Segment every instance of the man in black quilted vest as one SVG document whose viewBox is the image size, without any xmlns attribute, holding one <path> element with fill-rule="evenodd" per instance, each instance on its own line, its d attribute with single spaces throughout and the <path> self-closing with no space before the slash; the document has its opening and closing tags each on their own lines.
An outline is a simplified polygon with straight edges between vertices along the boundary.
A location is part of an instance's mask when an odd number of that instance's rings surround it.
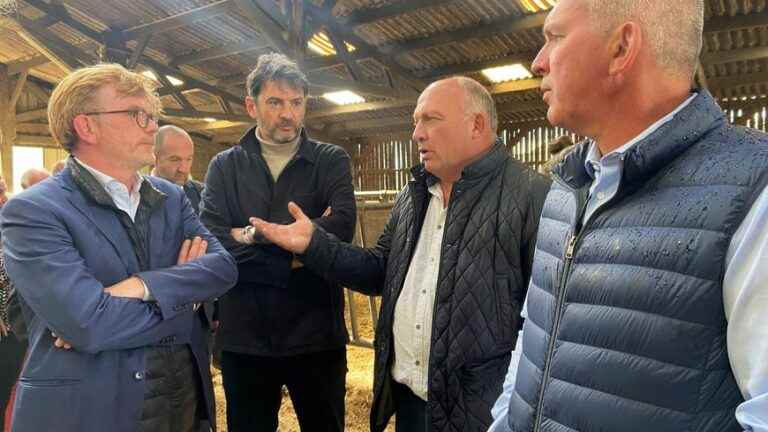
<svg viewBox="0 0 768 432">
<path fill-rule="evenodd" d="M 768 297 L 766 293 L 768 246 L 768 136 L 757 131 L 730 125 L 709 92 L 693 87 L 701 47 L 704 12 L 704 0 L 561 0 L 549 15 L 543 28 L 546 42 L 533 63 L 534 72 L 543 77 L 542 88 L 549 122 L 589 138 L 553 169 L 553 184 L 543 208 L 531 279 L 523 312 L 526 321 L 511 360 L 502 395 L 494 407 L 492 431 L 535 432 L 594 431 L 629 432 L 727 432 L 768 430 Z"/>
<path fill-rule="evenodd" d="M 381 432 L 396 411 L 396 431 L 484 431 L 491 422 L 490 407 L 501 391 L 501 384 L 521 322 L 519 313 L 527 284 L 541 205 L 550 182 L 507 155 L 505 147 L 496 139 L 497 117 L 493 100 L 485 88 L 474 80 L 460 77 L 435 82 L 420 95 L 414 115 L 415 129 L 412 136 L 419 148 L 422 163 L 412 170 L 413 178 L 398 196 L 384 231 L 374 248 L 363 249 L 338 241 L 308 219 L 296 205 L 289 205 L 297 222 L 283 226 L 254 221 L 267 237 L 289 250 L 303 254 L 301 258 L 308 267 L 364 293 L 382 295 L 381 317 L 376 330 L 374 396 L 370 429 Z"/>
</svg>

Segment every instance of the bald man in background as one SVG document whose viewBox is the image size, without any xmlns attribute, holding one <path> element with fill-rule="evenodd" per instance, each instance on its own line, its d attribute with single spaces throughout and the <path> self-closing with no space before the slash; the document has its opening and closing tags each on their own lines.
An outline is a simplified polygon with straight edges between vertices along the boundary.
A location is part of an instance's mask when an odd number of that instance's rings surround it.
<svg viewBox="0 0 768 432">
<path fill-rule="evenodd" d="M 181 128 L 173 125 L 167 125 L 159 128 L 155 138 L 154 154 L 155 158 L 155 166 L 152 174 L 165 179 L 182 187 L 196 214 L 199 214 L 199 205 L 204 184 L 191 178 L 191 169 L 194 158 L 194 144 L 188 133 Z"/>
<path fill-rule="evenodd" d="M 155 166 L 151 174 L 176 184 L 181 187 L 189 200 L 196 215 L 199 215 L 199 206 L 204 184 L 191 178 L 191 169 L 194 158 L 194 144 L 188 133 L 182 128 L 172 125 L 166 125 L 159 128 L 155 136 L 154 145 Z M 200 310 L 200 316 L 204 324 L 212 331 L 208 341 L 208 348 L 211 352 L 213 345 L 212 333 L 218 328 L 218 305 L 216 300 L 204 303 Z M 218 359 L 213 362 L 218 368 Z"/>
<path fill-rule="evenodd" d="M 51 176 L 50 172 L 44 169 L 31 168 L 23 173 L 20 180 L 21 185 L 22 189 L 26 189 L 42 181 Z"/>
</svg>

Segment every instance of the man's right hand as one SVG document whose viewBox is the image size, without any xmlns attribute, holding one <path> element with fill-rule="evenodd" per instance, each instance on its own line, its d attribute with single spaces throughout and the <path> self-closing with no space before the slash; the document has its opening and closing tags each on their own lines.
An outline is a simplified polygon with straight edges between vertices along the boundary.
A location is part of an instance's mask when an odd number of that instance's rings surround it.
<svg viewBox="0 0 768 432">
<path fill-rule="evenodd" d="M 257 218 L 251 218 L 250 221 L 253 226 L 261 232 L 264 237 L 273 243 L 288 251 L 299 254 L 304 253 L 308 247 L 315 228 L 311 221 L 295 203 L 291 202 L 288 205 L 288 210 L 295 219 L 294 223 L 287 225 L 281 225 L 267 222 Z"/>
<path fill-rule="evenodd" d="M 180 265 L 196 259 L 206 254 L 208 244 L 206 240 L 199 236 L 197 236 L 192 240 L 187 239 L 183 242 L 178 255 L 177 264 Z"/>
</svg>

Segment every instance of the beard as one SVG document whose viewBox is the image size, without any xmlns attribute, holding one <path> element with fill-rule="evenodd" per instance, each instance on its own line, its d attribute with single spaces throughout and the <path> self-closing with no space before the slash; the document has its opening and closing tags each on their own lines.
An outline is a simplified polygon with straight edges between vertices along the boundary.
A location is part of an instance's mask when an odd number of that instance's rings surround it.
<svg viewBox="0 0 768 432">
<path fill-rule="evenodd" d="M 270 141 L 279 144 L 286 144 L 295 141 L 299 134 L 301 129 L 301 126 L 291 122 L 277 124 L 267 129 L 262 129 L 265 135 L 264 137 Z M 287 127 L 292 128 L 287 132 L 280 129 Z"/>
</svg>

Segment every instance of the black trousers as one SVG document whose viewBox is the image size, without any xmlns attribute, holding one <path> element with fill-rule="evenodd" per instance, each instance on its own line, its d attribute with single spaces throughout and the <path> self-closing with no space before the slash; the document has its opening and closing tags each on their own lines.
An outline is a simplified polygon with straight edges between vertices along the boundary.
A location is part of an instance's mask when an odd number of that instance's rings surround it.
<svg viewBox="0 0 768 432">
<path fill-rule="evenodd" d="M 345 349 L 334 350 L 286 357 L 264 357 L 222 351 L 222 375 L 227 407 L 227 424 L 229 432 L 250 432 L 263 431 L 274 432 L 278 426 L 278 413 L 281 403 L 283 385 L 287 386 L 302 432 L 323 431 L 344 431 L 344 414 L 345 382 L 347 369 Z"/>
<path fill-rule="evenodd" d="M 394 381 L 393 387 L 396 411 L 396 423 L 395 428 L 396 432 L 430 432 L 430 424 L 429 415 L 426 402 L 414 394 L 409 387 Z"/>
<path fill-rule="evenodd" d="M 5 420 L 4 416 L 6 406 L 9 402 L 12 388 L 17 381 L 20 374 L 27 347 L 26 341 L 18 341 L 12 333 L 5 337 L 0 340 L 0 430 L 2 430 Z"/>
</svg>

